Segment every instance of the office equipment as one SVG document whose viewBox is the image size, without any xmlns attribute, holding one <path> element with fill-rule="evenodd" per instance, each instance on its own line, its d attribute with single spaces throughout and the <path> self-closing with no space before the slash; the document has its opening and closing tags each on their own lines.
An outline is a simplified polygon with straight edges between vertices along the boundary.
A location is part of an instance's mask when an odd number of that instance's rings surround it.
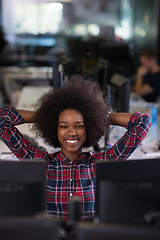
<svg viewBox="0 0 160 240">
<path fill-rule="evenodd" d="M 92 77 L 93 81 L 97 82 L 105 95 L 106 91 L 106 87 L 109 83 L 108 74 L 109 63 L 106 59 L 100 58 L 99 58 L 96 64 L 97 65 L 93 67 L 92 72 L 93 77 L 92 75 Z M 89 76 L 89 73 L 88 74 Z"/>
<path fill-rule="evenodd" d="M 97 81 L 102 89 L 104 94 L 105 96 L 106 94 L 106 88 L 109 83 L 108 70 L 109 72 L 109 61 L 105 60 L 107 59 L 99 58 L 97 65 L 98 73 L 99 73 L 97 77 L 98 77 L 97 80 Z"/>
<path fill-rule="evenodd" d="M 0 230 L 1 240 L 8 240 L 12 239 L 21 240 L 46 240 L 44 239 L 50 240 L 54 240 L 58 239 L 57 236 L 57 230 L 59 225 L 59 221 L 55 218 L 51 218 L 44 216 L 41 216 L 37 217 L 29 217 L 21 218 L 23 217 L 15 218 L 1 218 L 0 223 Z"/>
<path fill-rule="evenodd" d="M 159 240 L 160 238 L 160 229 L 155 227 L 147 226 L 121 225 L 120 223 L 119 225 L 115 224 L 103 224 L 101 223 L 97 224 L 91 223 L 87 222 L 89 223 L 83 223 L 79 224 L 76 234 L 76 240 L 91 240 L 89 239 L 95 240 L 99 239 L 100 240 Z"/>
<path fill-rule="evenodd" d="M 62 64 L 54 63 L 53 66 L 53 76 L 52 85 L 54 89 L 57 89 L 63 86 L 63 76 L 64 78 L 63 74 L 64 76 L 63 70 L 63 66 Z"/>
<path fill-rule="evenodd" d="M 118 74 L 114 74 L 110 81 L 110 82 L 112 89 L 113 102 L 112 105 L 113 109 L 117 112 L 129 112 L 129 108 L 130 92 L 130 79 L 126 79 L 128 78 L 122 76 Z"/>
<path fill-rule="evenodd" d="M 79 197 L 73 197 L 70 199 L 69 208 L 69 221 L 73 224 L 79 221 L 80 221 L 81 211 L 81 201 Z"/>
<path fill-rule="evenodd" d="M 101 41 L 99 45 L 99 55 L 104 58 L 110 60 L 112 60 L 129 61 L 130 57 L 130 48 L 128 44 L 126 43 L 119 43 L 112 41 Z"/>
<path fill-rule="evenodd" d="M 24 68 L 16 67 L 3 67 L 1 70 L 3 75 L 2 79 L 4 91 L 4 94 L 7 102 L 12 103 L 10 104 L 15 106 L 16 105 L 12 102 L 15 102 L 15 94 L 20 91 L 23 86 L 27 87 L 31 86 L 42 87 L 42 89 L 49 88 L 51 79 L 52 79 L 52 68 L 44 67 L 28 67 Z M 33 95 L 29 94 L 29 98 L 27 95 L 27 101 Z"/>
<path fill-rule="evenodd" d="M 97 160 L 96 167 L 96 216 L 100 221 L 105 222 L 136 223 L 152 223 L 160 221 L 160 159 L 155 159 L 153 160 L 144 160 L 122 161 L 113 161 L 109 162 L 105 161 L 99 162 Z"/>
<path fill-rule="evenodd" d="M 45 94 L 52 90 L 53 90 L 53 88 L 49 86 L 24 86 L 22 90 L 16 106 L 17 109 L 30 110 L 35 110 L 36 107 L 40 98 Z"/>
<path fill-rule="evenodd" d="M 111 107 L 111 87 L 112 86 L 108 85 L 106 87 L 105 100 L 106 105 L 107 104 L 109 111 Z"/>
<path fill-rule="evenodd" d="M 41 161 L 31 161 L 33 160 L 27 161 L 26 160 L 20 161 L 4 161 L 0 160 L 0 217 L 17 216 L 27 216 L 36 214 L 40 212 L 45 211 L 45 163 Z"/>
</svg>

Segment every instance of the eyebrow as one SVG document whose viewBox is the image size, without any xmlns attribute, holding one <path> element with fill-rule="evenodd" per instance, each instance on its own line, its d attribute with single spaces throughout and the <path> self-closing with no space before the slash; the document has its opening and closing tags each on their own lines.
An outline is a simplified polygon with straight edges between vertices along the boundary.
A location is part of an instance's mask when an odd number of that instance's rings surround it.
<svg viewBox="0 0 160 240">
<path fill-rule="evenodd" d="M 64 123 L 65 124 L 69 122 L 65 121 L 61 121 L 58 123 Z M 77 121 L 76 124 L 83 123 L 85 122 L 82 121 Z"/>
</svg>

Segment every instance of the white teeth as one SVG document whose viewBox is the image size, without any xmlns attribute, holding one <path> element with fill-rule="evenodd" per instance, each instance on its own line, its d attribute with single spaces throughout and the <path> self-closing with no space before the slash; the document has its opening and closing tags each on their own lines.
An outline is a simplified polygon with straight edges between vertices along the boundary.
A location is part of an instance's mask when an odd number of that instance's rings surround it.
<svg viewBox="0 0 160 240">
<path fill-rule="evenodd" d="M 72 144 L 77 142 L 77 140 L 66 140 L 67 142 Z"/>
</svg>

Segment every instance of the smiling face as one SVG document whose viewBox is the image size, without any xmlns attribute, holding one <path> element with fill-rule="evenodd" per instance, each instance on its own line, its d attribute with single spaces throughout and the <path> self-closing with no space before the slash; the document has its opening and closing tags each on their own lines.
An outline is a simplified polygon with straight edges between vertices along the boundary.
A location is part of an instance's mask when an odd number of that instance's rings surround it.
<svg viewBox="0 0 160 240">
<path fill-rule="evenodd" d="M 61 151 L 68 157 L 70 161 L 72 161 L 81 153 L 83 145 L 86 139 L 86 129 L 84 121 L 84 118 L 81 113 L 76 110 L 68 109 L 63 111 L 62 111 L 59 116 L 58 129 L 57 128 L 58 139 L 61 145 Z"/>
</svg>

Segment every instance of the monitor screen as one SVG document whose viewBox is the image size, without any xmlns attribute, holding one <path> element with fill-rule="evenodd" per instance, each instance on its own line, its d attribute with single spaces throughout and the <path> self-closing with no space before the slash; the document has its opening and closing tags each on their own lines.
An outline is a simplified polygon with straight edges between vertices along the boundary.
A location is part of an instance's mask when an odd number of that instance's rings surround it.
<svg viewBox="0 0 160 240">
<path fill-rule="evenodd" d="M 141 223 L 150 222 L 157 219 L 156 218 L 160 212 L 160 163 L 159 159 L 155 159 L 151 160 L 143 160 L 121 161 L 116 161 L 108 162 L 104 161 L 96 163 L 96 216 L 100 221 L 105 222 L 122 222 L 127 223 L 132 222 Z"/>
<path fill-rule="evenodd" d="M 46 217 L 42 215 L 37 218 L 38 217 L 25 217 L 1 218 L 0 223 L 0 230 L 1 240 L 8 240 L 12 239 L 17 240 L 44 240 L 44 239 L 49 240 L 57 240 L 58 228 L 60 227 L 60 223 L 58 219 L 53 217 L 51 218 Z"/>
<path fill-rule="evenodd" d="M 113 109 L 117 112 L 129 112 L 130 93 L 130 79 L 127 78 L 119 74 L 114 74 L 110 81 L 111 87 L 112 100 L 113 98 L 112 105 Z"/>
<path fill-rule="evenodd" d="M 0 160 L 0 217 L 17 216 L 30 216 L 45 210 L 45 163 L 41 161 L 31 161 L 33 160 L 27 161 L 6 161 Z"/>
<path fill-rule="evenodd" d="M 98 240 L 96 239 L 105 240 L 159 240 L 160 238 L 160 229 L 158 226 L 157 228 L 150 226 L 141 226 L 122 224 L 112 224 L 100 223 L 96 224 L 92 223 L 81 222 L 78 227 L 77 232 L 77 236 L 76 240 Z"/>
</svg>

